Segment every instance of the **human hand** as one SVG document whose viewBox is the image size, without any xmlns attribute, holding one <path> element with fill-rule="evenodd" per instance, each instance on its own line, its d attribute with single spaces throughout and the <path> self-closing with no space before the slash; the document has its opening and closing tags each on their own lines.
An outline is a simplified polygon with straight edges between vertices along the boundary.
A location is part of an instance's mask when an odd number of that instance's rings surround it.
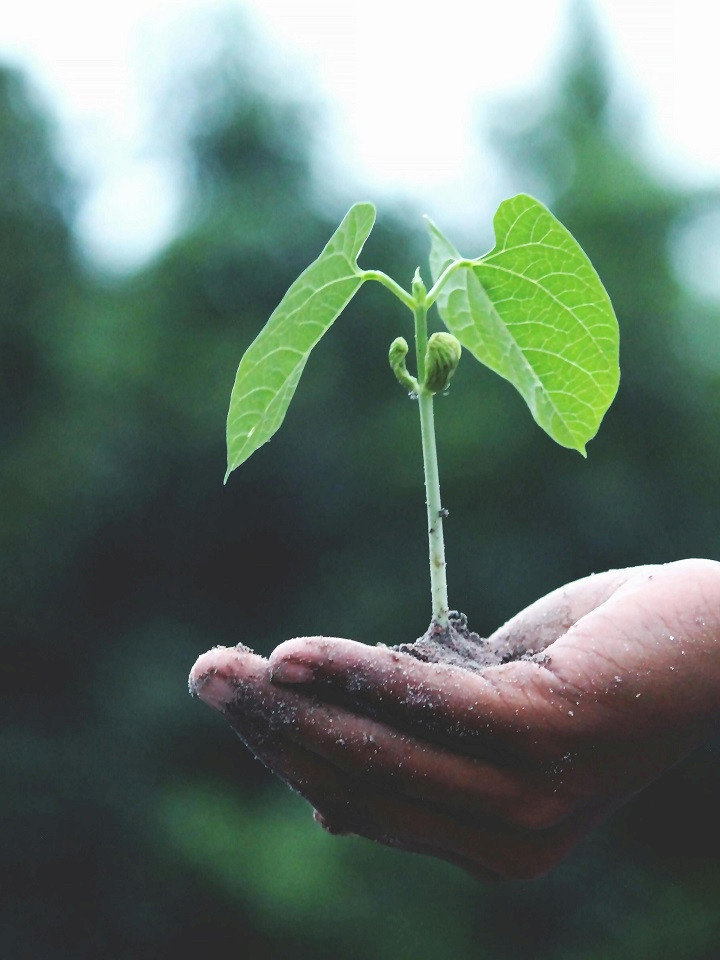
<svg viewBox="0 0 720 960">
<path fill-rule="evenodd" d="M 267 661 L 243 647 L 215 648 L 199 658 L 190 676 L 191 690 L 223 714 L 257 757 L 314 805 L 317 819 L 331 832 L 359 834 L 397 848 L 433 855 L 454 863 L 483 879 L 533 878 L 554 866 L 598 821 L 690 751 L 710 733 L 720 711 L 720 563 L 690 560 L 605 573 L 572 583 L 535 602 L 488 638 L 487 645 L 504 661 L 479 669 L 468 650 L 464 666 L 423 662 L 396 650 L 332 638 L 299 638 L 282 643 Z"/>
</svg>

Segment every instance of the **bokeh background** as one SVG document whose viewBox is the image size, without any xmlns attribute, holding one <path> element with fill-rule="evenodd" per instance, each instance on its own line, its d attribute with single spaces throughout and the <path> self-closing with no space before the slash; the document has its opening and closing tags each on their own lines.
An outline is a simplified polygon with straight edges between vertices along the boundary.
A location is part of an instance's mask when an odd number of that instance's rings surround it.
<svg viewBox="0 0 720 960">
<path fill-rule="evenodd" d="M 317 254 L 356 194 L 350 177 L 317 161 L 324 104 L 268 82 L 261 66 L 273 48 L 261 48 L 241 15 L 197 26 L 206 53 L 189 61 L 167 41 L 166 83 L 151 106 L 160 143 L 181 177 L 179 212 L 160 247 L 131 270 L 94 258 L 81 229 L 87 184 L 70 161 L 62 125 L 26 70 L 0 67 L 0 232 L 1 556 L 3 893 L 0 903 L 2 956 L 37 960 L 232 956 L 265 958 L 583 960 L 710 960 L 720 955 L 720 747 L 712 742 L 639 796 L 548 878 L 484 888 L 449 866 L 322 833 L 307 805 L 266 774 L 215 714 L 186 695 L 186 676 L 197 655 L 214 644 L 248 643 L 264 654 L 288 636 L 317 633 L 390 643 L 412 640 L 426 628 L 429 610 L 420 451 L 415 412 L 386 368 L 386 347 L 408 324 L 384 290 L 366 287 L 314 353 L 281 433 L 223 487 L 225 406 L 240 355 L 299 271 Z M 642 104 L 619 97 L 612 53 L 588 6 L 573 7 L 551 71 L 527 96 L 476 105 L 476 134 L 508 194 L 527 189 L 552 206 L 592 257 L 615 303 L 622 331 L 622 388 L 585 460 L 556 446 L 536 428 L 513 389 L 466 358 L 437 411 L 452 600 L 485 633 L 542 593 L 594 570 L 720 553 L 720 304 L 711 250 L 720 224 L 720 192 L 661 169 L 642 142 Z M 378 224 L 360 260 L 406 282 L 427 257 L 419 204 L 383 195 Z M 491 245 L 489 220 L 463 239 L 462 211 L 454 211 L 461 248 L 472 256 Z M 454 216 L 432 213 L 450 233 Z"/>
</svg>

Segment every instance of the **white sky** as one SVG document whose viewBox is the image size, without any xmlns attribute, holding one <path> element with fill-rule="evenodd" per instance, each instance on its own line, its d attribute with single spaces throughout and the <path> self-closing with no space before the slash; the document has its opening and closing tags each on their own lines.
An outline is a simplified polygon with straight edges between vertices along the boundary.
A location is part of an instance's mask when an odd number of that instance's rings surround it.
<svg viewBox="0 0 720 960">
<path fill-rule="evenodd" d="M 507 0 L 499 4 L 452 0 L 430 3 L 368 0 L 350 5 L 333 0 L 230 0 L 222 6 L 243 8 L 282 57 L 274 69 L 290 89 L 303 74 L 328 106 L 327 155 L 340 166 L 350 200 L 363 194 L 377 200 L 387 191 L 422 198 L 422 207 L 443 223 L 468 221 L 498 201 L 491 160 L 477 140 L 478 120 L 483 107 L 542 87 L 560 52 L 568 27 L 568 0 Z M 176 169 L 152 145 L 153 96 L 170 66 L 202 49 L 205 37 L 196 17 L 220 8 L 192 0 L 129 0 L 99 5 L 96 0 L 24 0 L 5 11 L 0 37 L 0 59 L 26 67 L 60 118 L 66 155 L 91 188 L 78 228 L 89 253 L 101 264 L 119 267 L 135 265 L 154 252 L 173 229 L 180 190 Z M 720 125 L 717 121 L 718 65 L 716 16 L 707 0 L 595 0 L 595 9 L 628 98 L 642 106 L 649 153 L 658 166 L 690 182 L 720 182 Z"/>
</svg>

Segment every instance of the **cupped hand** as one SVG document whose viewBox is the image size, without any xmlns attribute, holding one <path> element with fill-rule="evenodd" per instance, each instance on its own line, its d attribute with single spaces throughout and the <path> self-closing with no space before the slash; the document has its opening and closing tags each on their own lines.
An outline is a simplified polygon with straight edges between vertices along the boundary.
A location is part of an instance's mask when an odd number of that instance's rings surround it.
<svg viewBox="0 0 720 960">
<path fill-rule="evenodd" d="M 486 647 L 497 652 L 497 664 L 480 668 L 467 651 L 465 665 L 424 662 L 402 651 L 340 639 L 313 637 L 285 641 L 265 660 L 244 647 L 216 648 L 198 658 L 190 677 L 191 690 L 224 715 L 254 754 L 314 806 L 316 819 L 331 832 L 358 834 L 391 846 L 447 859 L 483 879 L 533 878 L 553 867 L 598 821 L 698 745 L 710 733 L 720 714 L 720 564 L 701 559 L 603 573 L 566 585 L 528 607 L 488 638 Z"/>
</svg>

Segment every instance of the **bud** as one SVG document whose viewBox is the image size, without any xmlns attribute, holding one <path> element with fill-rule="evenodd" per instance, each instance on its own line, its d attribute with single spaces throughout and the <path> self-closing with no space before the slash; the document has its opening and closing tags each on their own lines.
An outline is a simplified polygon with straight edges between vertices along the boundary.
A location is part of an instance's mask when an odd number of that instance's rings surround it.
<svg viewBox="0 0 720 960">
<path fill-rule="evenodd" d="M 420 275 L 419 267 L 418 266 L 413 277 L 411 289 L 413 296 L 418 304 L 424 303 L 427 294 L 427 290 Z"/>
<path fill-rule="evenodd" d="M 389 363 L 396 377 L 402 386 L 406 388 L 410 393 L 416 394 L 419 388 L 417 380 L 408 373 L 406 366 L 405 360 L 408 350 L 408 344 L 404 338 L 398 337 L 392 342 L 389 352 Z"/>
<path fill-rule="evenodd" d="M 425 377 L 424 388 L 431 393 L 436 393 L 445 390 L 458 365 L 461 354 L 461 344 L 451 333 L 441 332 L 432 334 L 428 341 L 425 359 Z"/>
</svg>

